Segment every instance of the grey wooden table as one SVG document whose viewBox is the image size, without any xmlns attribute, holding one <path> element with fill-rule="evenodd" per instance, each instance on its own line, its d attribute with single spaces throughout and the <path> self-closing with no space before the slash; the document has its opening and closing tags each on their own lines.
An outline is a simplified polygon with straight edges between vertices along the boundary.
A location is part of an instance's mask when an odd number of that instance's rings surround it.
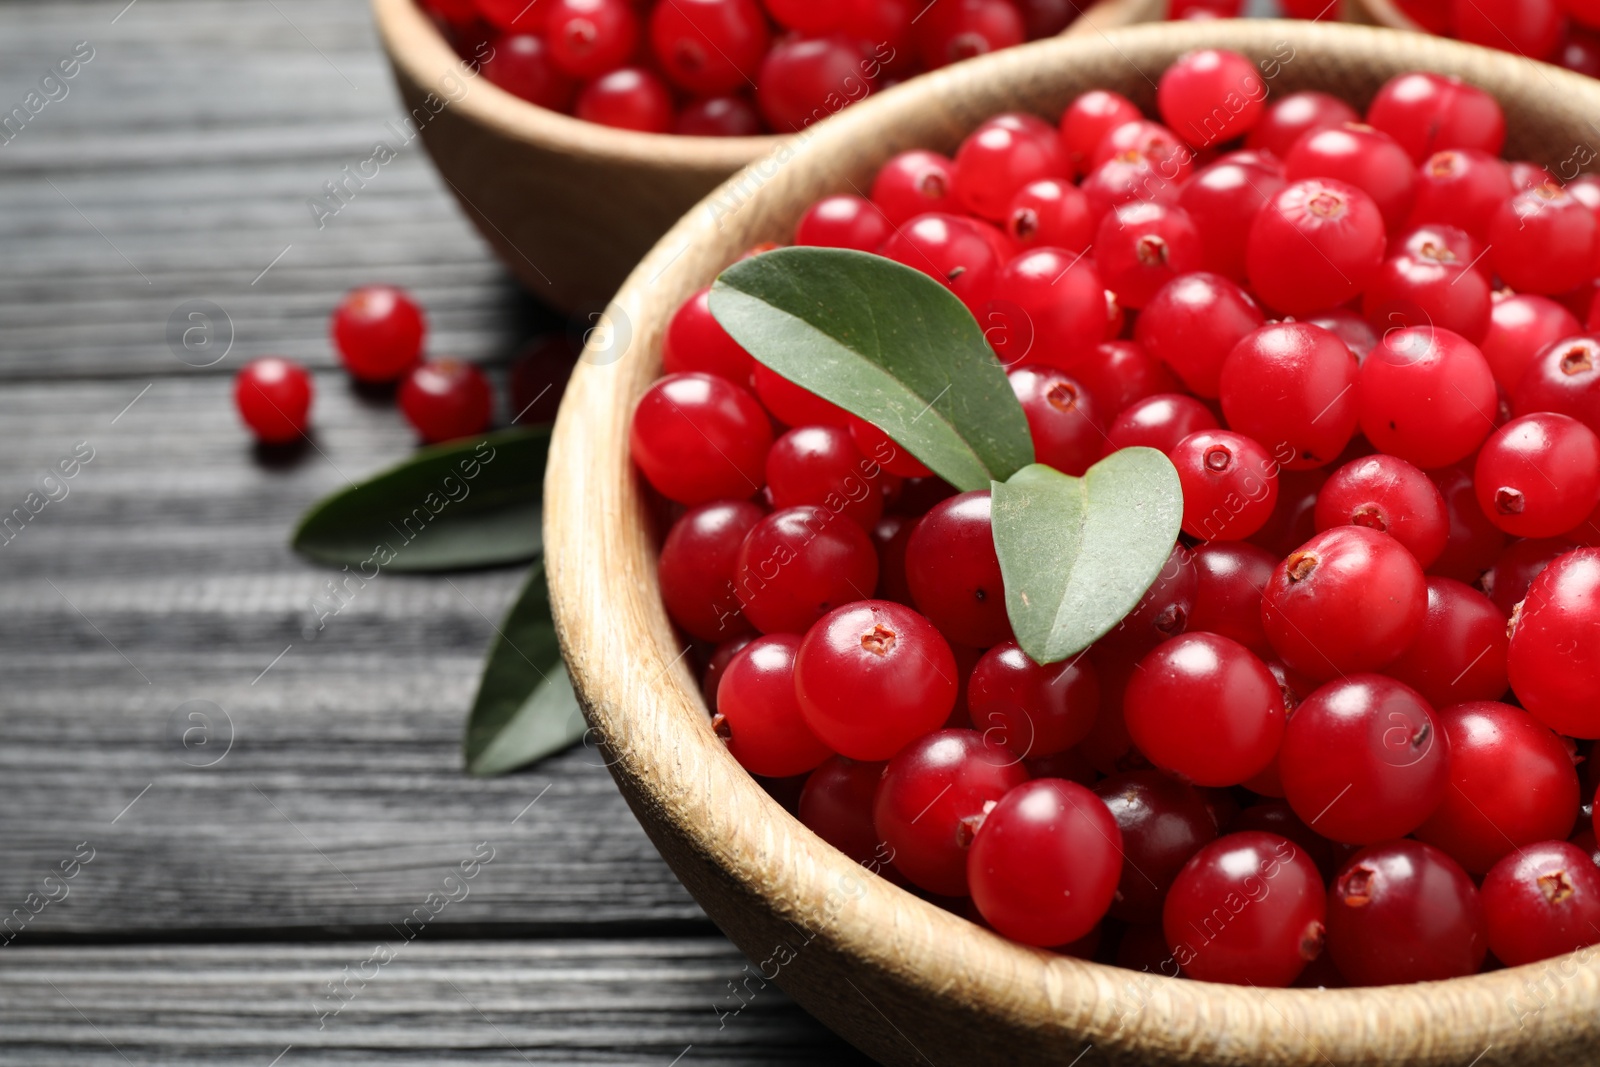
<svg viewBox="0 0 1600 1067">
<path fill-rule="evenodd" d="M 418 146 L 408 147 L 320 230 L 306 202 L 345 166 L 366 159 L 400 111 L 362 0 L 92 0 L 0 5 L 0 208 L 0 519 L 22 509 L 0 540 L 0 1064 L 240 1064 L 850 1062 L 855 1055 L 774 989 L 720 1021 L 744 962 L 677 883 L 630 816 L 595 752 L 578 749 L 507 779 L 464 778 L 457 743 L 492 625 L 519 584 L 518 571 L 378 579 L 319 632 L 309 604 L 327 577 L 286 550 L 289 525 L 317 497 L 403 457 L 414 443 L 389 403 L 356 394 L 332 365 L 325 316 L 347 287 L 383 279 L 412 288 L 430 311 L 434 353 L 454 352 L 502 370 L 521 340 L 557 324 L 509 281 L 448 198 Z M 264 462 L 234 420 L 229 379 L 246 358 L 288 354 L 316 369 L 315 446 L 284 462 Z M 211 367 L 168 337 L 198 301 L 214 304 L 212 339 L 229 354 Z M 44 473 L 74 454 L 81 461 L 71 480 L 44 482 Z M 74 78 L 43 82 L 60 60 L 77 58 Z"/>
</svg>

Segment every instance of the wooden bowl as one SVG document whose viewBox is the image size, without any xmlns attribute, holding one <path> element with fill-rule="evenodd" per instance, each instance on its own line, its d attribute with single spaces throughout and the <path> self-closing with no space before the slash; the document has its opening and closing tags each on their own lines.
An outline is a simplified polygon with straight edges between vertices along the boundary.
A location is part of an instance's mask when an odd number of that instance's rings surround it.
<svg viewBox="0 0 1600 1067">
<path fill-rule="evenodd" d="M 1448 982 L 1358 990 L 1266 990 L 1171 979 L 1057 956 L 1007 941 L 863 871 L 787 814 L 737 765 L 709 728 L 700 692 L 663 609 L 656 581 L 654 543 L 626 447 L 631 407 L 659 371 L 662 329 L 679 303 L 756 242 L 788 240 L 799 214 L 817 197 L 864 186 L 889 155 L 916 146 L 948 151 L 984 117 L 1018 107 L 1054 118 L 1074 95 L 1093 86 L 1118 88 L 1149 108 L 1158 74 L 1182 51 L 1204 45 L 1236 49 L 1267 63 L 1274 93 L 1319 87 L 1364 106 L 1386 78 L 1418 67 L 1461 75 L 1495 93 L 1507 110 L 1510 154 L 1552 165 L 1593 135 L 1587 120 L 1600 112 L 1600 82 L 1439 38 L 1340 24 L 1244 21 L 1129 27 L 1075 40 L 1044 41 L 929 75 L 851 109 L 712 196 L 747 190 L 737 210 L 714 217 L 703 208 L 689 213 L 637 267 L 615 299 L 611 314 L 629 343 L 590 348 L 571 383 L 556 428 L 546 483 L 545 535 L 552 598 L 567 663 L 618 784 L 644 827 L 687 888 L 752 961 L 747 972 L 727 975 L 739 990 L 715 1008 L 730 1014 L 773 981 L 829 1026 L 885 1063 L 980 1064 L 1441 1065 L 1588 1063 L 1600 1036 L 1600 950 Z"/>
<path fill-rule="evenodd" d="M 526 288 L 544 302 L 570 313 L 598 309 L 661 235 L 693 206 L 737 170 L 771 153 L 782 139 L 775 136 L 728 138 L 663 136 L 615 129 L 585 122 L 526 102 L 469 70 L 414 0 L 372 0 L 376 24 L 404 103 L 440 173 L 480 232 Z M 1107 0 L 1085 14 L 1067 33 L 1094 34 L 1100 29 L 1162 17 L 1166 0 Z"/>
<path fill-rule="evenodd" d="M 1344 0 L 1344 17 L 1349 21 L 1403 30 L 1423 32 L 1421 26 L 1405 14 L 1390 0 Z"/>
</svg>

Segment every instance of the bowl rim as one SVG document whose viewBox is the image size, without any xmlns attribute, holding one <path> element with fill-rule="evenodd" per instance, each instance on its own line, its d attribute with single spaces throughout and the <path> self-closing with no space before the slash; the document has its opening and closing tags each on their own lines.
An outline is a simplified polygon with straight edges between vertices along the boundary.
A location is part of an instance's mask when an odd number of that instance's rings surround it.
<svg viewBox="0 0 1600 1067">
<path fill-rule="evenodd" d="M 770 153 L 788 136 L 774 133 L 734 137 L 714 137 L 650 133 L 621 129 L 589 122 L 537 105 L 483 79 L 481 91 L 471 91 L 449 105 L 471 119 L 510 138 L 585 158 L 626 163 L 647 159 L 659 164 L 692 166 L 703 169 L 734 170 Z M 390 61 L 403 68 L 415 83 L 432 88 L 448 73 L 463 73 L 466 65 L 416 0 L 371 0 L 375 23 Z M 1095 32 L 1102 23 L 1113 25 L 1142 16 L 1165 4 L 1166 0 L 1097 0 L 1069 25 L 1064 34 Z"/>
<path fill-rule="evenodd" d="M 897 119 L 935 102 L 954 108 L 972 87 L 1011 86 L 1114 49 L 1221 47 L 1262 54 L 1276 42 L 1357 52 L 1401 49 L 1412 69 L 1468 69 L 1494 75 L 1524 93 L 1535 76 L 1600 113 L 1600 83 L 1525 59 L 1441 38 L 1366 26 L 1270 20 L 1133 25 L 1082 37 L 1034 42 L 921 76 L 854 106 L 736 175 L 678 222 L 632 272 L 609 308 L 616 320 L 629 323 L 633 346 L 621 353 L 591 344 L 571 381 L 555 427 L 546 483 L 545 544 L 552 603 L 566 663 L 614 778 L 661 847 L 652 819 L 664 819 L 679 845 L 778 917 L 821 930 L 816 936 L 859 966 L 886 973 L 929 1000 L 955 1001 L 1015 1026 L 1087 1039 L 1112 1054 L 1237 1062 L 1247 1039 L 1293 1030 L 1292 1047 L 1269 1041 L 1272 1062 L 1324 1062 L 1369 1056 L 1406 1034 L 1416 1061 L 1465 1063 L 1486 1051 L 1476 1039 L 1489 1033 L 1502 1050 L 1577 1032 L 1600 1035 L 1600 946 L 1533 964 L 1444 981 L 1352 989 L 1266 989 L 1175 980 L 1061 956 L 1011 942 L 881 880 L 860 878 L 854 863 L 813 834 L 766 794 L 708 729 L 683 728 L 707 712 L 661 604 L 643 498 L 627 455 L 627 422 L 634 402 L 659 369 L 659 281 L 676 272 L 691 292 L 736 258 L 753 223 L 735 218 L 730 236 L 711 204 L 737 190 L 751 215 L 786 183 L 782 168 L 848 145 L 882 139 Z M 1542 1003 L 1527 1031 L 1506 1010 L 1538 975 L 1560 967 L 1559 999 Z M 1116 1009 L 1139 984 L 1133 1025 Z M 827 911 L 842 892 L 851 907 Z"/>
</svg>

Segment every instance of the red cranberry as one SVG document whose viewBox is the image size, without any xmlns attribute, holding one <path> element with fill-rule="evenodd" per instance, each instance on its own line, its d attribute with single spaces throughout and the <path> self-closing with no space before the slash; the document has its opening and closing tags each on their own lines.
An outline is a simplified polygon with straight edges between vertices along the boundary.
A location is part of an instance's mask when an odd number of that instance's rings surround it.
<svg viewBox="0 0 1600 1067">
<path fill-rule="evenodd" d="M 1385 245 L 1383 216 L 1369 195 L 1353 186 L 1329 179 L 1313 179 L 1293 183 L 1280 190 L 1257 215 L 1251 228 L 1246 249 L 1247 271 L 1253 290 L 1268 306 L 1293 316 L 1323 311 L 1350 300 L 1362 290 L 1381 264 Z"/>
<path fill-rule="evenodd" d="M 1505 119 L 1498 102 L 1491 95 L 1457 77 L 1429 72 L 1414 72 L 1396 76 L 1381 88 L 1367 111 L 1367 122 L 1398 140 L 1418 165 L 1437 151 L 1467 147 L 1498 157 L 1505 138 Z"/>
<path fill-rule="evenodd" d="M 1543 412 L 1553 412 L 1569 416 L 1585 424 L 1590 430 L 1600 433 L 1600 336 L 1569 336 L 1565 339 L 1549 345 L 1539 352 L 1524 371 L 1513 395 L 1515 413 L 1523 416 Z"/>
<path fill-rule="evenodd" d="M 502 34 L 493 40 L 493 52 L 481 65 L 482 74 L 493 84 L 529 102 L 552 110 L 565 111 L 571 103 L 575 89 L 575 83 L 556 66 L 552 59 L 551 50 L 544 37 L 528 32 Z"/>
<path fill-rule="evenodd" d="M 1434 576 L 1427 579 L 1428 609 L 1423 625 L 1411 646 L 1384 671 L 1416 689 L 1436 708 L 1446 708 L 1463 701 L 1497 699 L 1507 691 L 1505 615 L 1483 594 L 1454 579 Z"/>
<path fill-rule="evenodd" d="M 986 649 L 1012 636 L 1005 606 L 1005 593 L 990 522 L 990 494 L 983 490 L 958 495 L 933 506 L 916 527 L 907 547 L 906 562 L 908 581 L 918 608 L 952 641 Z"/>
<path fill-rule="evenodd" d="M 552 62 L 565 73 L 576 78 L 595 78 L 621 66 L 631 57 L 639 40 L 640 30 L 638 19 L 629 0 L 547 0 L 544 33 Z"/>
<path fill-rule="evenodd" d="M 480 433 L 488 427 L 492 415 L 493 397 L 488 381 L 475 365 L 458 359 L 444 358 L 423 363 L 412 369 L 400 386 L 397 399 L 400 410 L 425 443 L 433 443 Z"/>
<path fill-rule="evenodd" d="M 404 291 L 395 286 L 365 286 L 351 291 L 333 313 L 329 327 L 335 347 L 346 369 L 359 380 L 371 382 L 388 382 L 402 377 L 420 360 L 426 324 L 422 311 Z"/>
<path fill-rule="evenodd" d="M 1479 350 L 1464 338 L 1447 330 L 1423 327 L 1390 331 L 1361 365 L 1356 388 L 1361 430 L 1374 447 L 1425 469 L 1443 467 L 1470 456 L 1493 430 L 1493 418 L 1498 402 L 1492 373 Z"/>
<path fill-rule="evenodd" d="M 1197 578 L 1197 593 L 1188 624 L 1193 631 L 1212 633 L 1238 641 L 1260 656 L 1271 655 L 1271 650 L 1261 620 L 1260 606 L 1263 592 L 1276 566 L 1276 558 L 1263 549 L 1246 542 L 1219 541 L 1198 545 L 1192 555 Z"/>
<path fill-rule="evenodd" d="M 736 572 L 737 591 L 747 619 L 763 633 L 804 633 L 818 619 L 837 606 L 860 600 L 877 585 L 877 556 L 869 537 L 853 522 L 822 507 L 802 506 L 779 510 L 757 522 L 741 545 Z"/>
<path fill-rule="evenodd" d="M 1287 183 L 1280 168 L 1246 158 L 1249 153 L 1235 153 L 1203 168 L 1182 186 L 1177 198 L 1178 205 L 1189 214 L 1202 240 L 1202 266 L 1240 283 L 1247 277 L 1246 254 L 1248 238 L 1255 219 L 1262 209 Z"/>
<path fill-rule="evenodd" d="M 690 505 L 751 495 L 760 489 L 772 434 L 766 414 L 751 393 L 725 379 L 706 374 L 690 373 L 670 375 L 655 382 L 636 406 L 630 429 L 630 454 L 652 486 L 671 500 Z"/>
<path fill-rule="evenodd" d="M 869 94 L 874 86 L 866 75 L 862 48 L 852 37 L 836 34 L 831 36 L 780 40 L 765 57 L 757 79 L 756 100 L 771 129 L 786 133 L 800 130 L 827 117 L 848 102 Z"/>
<path fill-rule="evenodd" d="M 1166 365 L 1153 357 L 1138 343 L 1131 341 L 1109 341 L 1097 345 L 1091 353 L 1078 359 L 1062 364 L 1089 392 L 1102 419 L 1112 421 L 1132 404 L 1157 394 L 1177 392 L 1180 388 L 1177 378 Z"/>
<path fill-rule="evenodd" d="M 708 641 L 725 641 L 750 627 L 742 617 L 733 582 L 740 547 L 748 533 L 763 516 L 762 508 L 748 501 L 724 501 L 693 508 L 675 522 L 663 543 L 658 562 L 662 596 L 670 618 L 693 636 Z"/>
<path fill-rule="evenodd" d="M 1072 177 L 1071 164 L 1054 128 L 1034 116 L 1020 113 L 1006 113 L 987 120 L 964 139 L 955 157 L 957 198 L 966 210 L 987 220 L 999 222 L 1006 220 L 1012 200 L 1022 188 L 1037 180 Z"/>
<path fill-rule="evenodd" d="M 968 850 L 989 808 L 1029 777 L 1013 753 L 970 730 L 940 730 L 911 741 L 889 761 L 876 797 L 874 820 L 879 836 L 892 850 L 894 866 L 912 883 L 930 892 L 948 896 L 965 896 L 968 892 Z M 1108 904 L 1112 890 L 1109 886 L 1104 893 Z M 1115 885 L 1115 869 L 1109 882 Z"/>
<path fill-rule="evenodd" d="M 1407 548 L 1423 568 L 1429 567 L 1444 550 L 1449 536 L 1449 521 L 1444 496 L 1422 470 L 1396 457 L 1382 454 L 1363 457 L 1337 469 L 1319 493 L 1315 515 L 1318 531 L 1346 525 L 1364 526 L 1391 535 Z"/>
<path fill-rule="evenodd" d="M 885 767 L 885 763 L 855 761 L 839 755 L 826 760 L 808 776 L 799 800 L 798 817 L 801 822 L 826 841 L 858 863 L 881 861 L 888 852 L 882 847 L 872 820 L 874 800 Z"/>
<path fill-rule="evenodd" d="M 1015 786 L 984 817 L 967 858 L 967 879 L 977 911 L 997 932 L 1027 944 L 1046 946 L 1074 942 L 1092 931 L 1112 902 L 1122 868 L 1121 839 L 1116 822 L 1100 799 L 1081 785 L 1059 779 L 1042 779 Z"/>
<path fill-rule="evenodd" d="M 1330 331 L 1308 323 L 1283 322 L 1270 324 L 1243 337 L 1225 356 L 1218 383 L 1223 412 L 1231 427 L 1258 440 L 1279 464 L 1293 470 L 1328 464 L 1344 450 L 1355 433 L 1357 418 L 1355 385 L 1359 365 L 1346 345 Z"/>
<path fill-rule="evenodd" d="M 1491 261 L 1500 277 L 1514 290 L 1552 295 L 1568 292 L 1595 275 L 1596 245 L 1600 238 L 1600 224 L 1591 208 L 1551 182 L 1520 192 L 1503 202 L 1491 219 L 1488 234 Z"/>
<path fill-rule="evenodd" d="M 1490 435 L 1477 456 L 1474 478 L 1479 504 L 1492 522 L 1515 537 L 1548 537 L 1567 532 L 1585 519 L 1600 501 L 1600 437 L 1582 423 L 1566 415 L 1543 413 L 1517 417 Z"/>
<path fill-rule="evenodd" d="M 750 773 L 770 777 L 787 777 L 811 770 L 833 754 L 808 726 L 795 693 L 796 660 L 801 639 L 791 634 L 758 637 L 733 657 L 721 676 L 717 693 L 717 712 L 711 725 L 737 761 Z"/>
<path fill-rule="evenodd" d="M 650 15 L 649 36 L 653 53 L 667 77 L 684 90 L 700 96 L 723 95 L 753 83 L 770 38 L 766 18 L 756 0 L 675 0 L 654 5 Z"/>
<path fill-rule="evenodd" d="M 947 215 L 959 213 L 961 209 L 956 197 L 954 186 L 954 162 L 947 157 L 927 150 L 911 150 L 892 157 L 880 168 L 872 186 L 871 197 L 893 226 L 900 226 L 918 216 L 930 213 Z"/>
<path fill-rule="evenodd" d="M 1007 377 L 1027 419 L 1037 460 L 1071 476 L 1080 476 L 1099 458 L 1105 436 L 1092 397 L 1082 385 L 1061 371 L 1043 365 L 1035 364 L 1009 370 Z"/>
<path fill-rule="evenodd" d="M 992 647 L 977 661 L 968 686 L 968 700 L 971 723 L 991 740 L 1004 744 L 1020 757 L 1042 757 L 1058 754 L 1081 742 L 1094 725 L 1100 702 L 1099 684 L 1091 662 L 1081 657 L 1045 666 L 1038 665 L 1011 640 Z"/>
<path fill-rule="evenodd" d="M 1490 326 L 1480 347 L 1500 388 L 1514 394 L 1530 365 L 1557 342 L 1581 334 L 1583 326 L 1572 313 L 1555 301 L 1539 295 L 1501 292 L 1493 296 Z M 1519 411 L 1524 415 L 1533 409 Z"/>
<path fill-rule="evenodd" d="M 1585 948 L 1600 941 L 1600 871 L 1582 849 L 1563 841 L 1548 841 L 1523 848 L 1504 857 L 1483 881 L 1482 896 L 1489 948 L 1507 966 L 1518 966 Z"/>
<path fill-rule="evenodd" d="M 1410 216 L 1411 225 L 1431 223 L 1456 227 L 1480 240 L 1487 238 L 1489 221 L 1502 204 L 1513 195 L 1511 180 L 1503 163 L 1488 153 L 1466 148 L 1458 148 L 1435 152 L 1422 163 L 1417 175 L 1416 193 Z"/>
<path fill-rule="evenodd" d="M 238 373 L 235 380 L 234 399 L 241 418 L 257 439 L 266 444 L 284 444 L 295 440 L 305 431 L 313 394 L 312 378 L 304 367 L 293 361 L 278 357 L 262 357 L 247 363 Z"/>
<path fill-rule="evenodd" d="M 1262 325 L 1265 319 L 1255 301 L 1238 285 L 1220 275 L 1197 271 L 1176 277 L 1158 290 L 1146 305 L 1135 327 L 1135 339 L 1152 355 L 1165 361 L 1194 393 L 1203 397 L 1218 397 L 1223 362 L 1238 342 Z"/>
<path fill-rule="evenodd" d="M 1158 771 L 1135 771 L 1104 779 L 1092 788 L 1110 811 L 1121 833 L 1124 864 L 1109 914 L 1125 921 L 1139 923 L 1159 921 L 1167 891 L 1191 856 L 1216 838 L 1216 829 L 1203 796 L 1193 787 Z"/>
<path fill-rule="evenodd" d="M 1164 122 L 1192 145 L 1202 148 L 1233 140 L 1250 132 L 1259 122 L 1266 107 L 1267 85 L 1252 60 L 1236 52 L 1214 49 L 1201 49 L 1180 55 L 1163 73 L 1158 84 L 1157 102 Z"/>
<path fill-rule="evenodd" d="M 1411 213 L 1417 179 L 1416 166 L 1396 139 L 1380 130 L 1358 122 L 1311 131 L 1295 143 L 1284 160 L 1286 176 L 1292 182 L 1314 179 L 1336 180 L 1362 190 L 1373 199 L 1390 230 L 1398 227 Z"/>
<path fill-rule="evenodd" d="M 663 341 L 663 373 L 667 375 L 694 372 L 716 375 L 742 386 L 748 385 L 753 367 L 753 358 L 725 330 L 712 315 L 709 305 L 710 287 L 700 290 L 682 304 L 669 322 Z"/>
<path fill-rule="evenodd" d="M 1152 202 L 1134 202 L 1118 207 L 1101 221 L 1097 234 L 1095 260 L 1107 287 L 1116 293 L 1121 305 L 1136 309 L 1145 307 L 1165 284 L 1177 276 L 1199 269 L 1202 255 L 1199 233 L 1185 210 Z"/>
<path fill-rule="evenodd" d="M 1523 706 L 1539 720 L 1560 734 L 1581 738 L 1600 737 L 1600 548 L 1580 548 L 1558 558 L 1532 581 L 1527 596 L 1512 618 L 1507 664 L 1512 689 Z"/>
<path fill-rule="evenodd" d="M 1358 852 L 1342 868 L 1329 888 L 1327 910 L 1327 949 L 1341 974 L 1356 986 L 1400 984 L 1460 977 L 1478 972 L 1488 949 L 1482 904 L 1470 877 L 1442 851 L 1420 842 L 1403 840 L 1373 845 Z"/>
<path fill-rule="evenodd" d="M 915 739 L 940 727 L 954 706 L 958 687 L 956 664 L 947 642 L 926 619 L 908 607 L 887 601 L 862 600 L 830 611 L 811 627 L 799 649 L 795 670 L 795 685 L 802 714 L 812 730 L 834 750 L 855 760 L 885 760 Z"/>
<path fill-rule="evenodd" d="M 667 133 L 673 125 L 673 107 L 669 91 L 660 78 L 646 68 L 624 67 L 609 72 L 586 85 L 578 96 L 575 112 L 580 119 L 602 125 L 648 133 Z"/>
</svg>

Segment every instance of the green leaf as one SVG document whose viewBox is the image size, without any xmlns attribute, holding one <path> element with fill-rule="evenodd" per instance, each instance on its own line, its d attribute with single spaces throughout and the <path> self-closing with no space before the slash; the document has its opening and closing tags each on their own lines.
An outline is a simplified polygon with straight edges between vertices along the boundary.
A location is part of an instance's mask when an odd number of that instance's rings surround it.
<svg viewBox="0 0 1600 1067">
<path fill-rule="evenodd" d="M 949 290 L 923 273 L 881 257 L 858 251 L 790 246 L 744 260 L 726 269 L 714 284 L 709 304 L 716 319 L 754 358 L 779 374 L 876 425 L 959 491 L 982 489 L 1034 461 L 1027 421 L 1001 367 L 972 314 Z"/>
<path fill-rule="evenodd" d="M 1006 591 L 1007 610 L 1018 644 L 1040 665 L 1061 661 L 1080 652 L 1113 628 L 1136 605 L 1162 571 L 1178 535 L 1182 517 L 1182 492 L 1175 468 L 1163 453 L 1149 447 L 1118 450 L 1089 469 L 1082 478 L 1072 478 L 1044 465 L 1031 465 L 992 487 L 992 525 Z"/>
<path fill-rule="evenodd" d="M 549 603 L 545 571 L 542 562 L 534 565 L 517 599 L 502 622 L 491 649 L 470 715 L 464 740 L 464 752 L 468 772 L 479 777 L 505 773 L 566 748 L 583 737 L 587 727 L 560 654 Z"/>
<path fill-rule="evenodd" d="M 401 572 L 436 571 L 516 563 L 537 557 L 541 551 L 542 482 L 550 434 L 549 427 L 520 428 L 419 450 L 412 458 L 361 483 L 325 498 L 306 513 L 292 537 L 292 548 L 311 559 L 336 566 Z"/>
</svg>

